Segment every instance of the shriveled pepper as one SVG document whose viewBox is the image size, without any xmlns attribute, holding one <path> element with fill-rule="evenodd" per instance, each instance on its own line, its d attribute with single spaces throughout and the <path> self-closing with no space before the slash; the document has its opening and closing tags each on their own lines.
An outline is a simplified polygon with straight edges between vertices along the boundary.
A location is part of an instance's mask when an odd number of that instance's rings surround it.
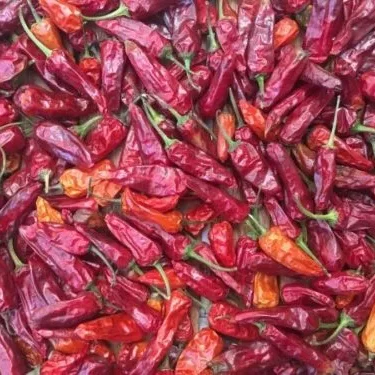
<svg viewBox="0 0 375 375">
<path fill-rule="evenodd" d="M 37 218 L 39 222 L 47 222 L 54 223 L 63 224 L 63 220 L 61 215 L 60 212 L 51 207 L 51 205 L 46 200 L 39 196 L 36 202 Z"/>
<path fill-rule="evenodd" d="M 268 275 L 261 272 L 256 272 L 254 279 L 254 286 L 253 305 L 258 308 L 263 308 L 274 307 L 279 304 L 279 289 L 277 276 Z"/>
</svg>

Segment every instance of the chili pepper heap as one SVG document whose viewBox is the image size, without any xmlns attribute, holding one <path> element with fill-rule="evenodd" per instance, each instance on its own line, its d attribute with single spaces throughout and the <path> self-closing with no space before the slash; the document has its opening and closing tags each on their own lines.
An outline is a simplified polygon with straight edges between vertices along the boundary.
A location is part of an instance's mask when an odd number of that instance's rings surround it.
<svg viewBox="0 0 375 375">
<path fill-rule="evenodd" d="M 323 374 L 328 375 L 375 374 L 375 0 L 2 0 L 0 4 L 0 374 L 9 375 L 41 374 L 46 375 L 170 375 L 257 374 L 274 375 Z"/>
</svg>

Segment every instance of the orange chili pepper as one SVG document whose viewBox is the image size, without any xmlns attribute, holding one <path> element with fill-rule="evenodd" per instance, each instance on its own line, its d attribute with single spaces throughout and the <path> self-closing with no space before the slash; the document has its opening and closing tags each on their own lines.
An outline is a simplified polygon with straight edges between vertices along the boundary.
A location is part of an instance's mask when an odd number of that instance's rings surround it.
<svg viewBox="0 0 375 375">
<path fill-rule="evenodd" d="M 138 203 L 133 197 L 138 194 L 134 192 L 129 189 L 130 188 L 125 188 L 122 197 L 122 207 L 125 212 L 133 214 L 139 218 L 151 221 L 159 225 L 166 231 L 170 233 L 178 233 L 181 229 L 181 225 L 183 216 L 180 212 L 176 210 L 163 213 Z"/>
<path fill-rule="evenodd" d="M 41 197 L 38 197 L 36 203 L 36 213 L 38 222 L 42 222 L 53 223 L 63 224 L 65 222 L 64 221 L 59 211 L 58 211 L 51 206 L 48 201 L 47 201 Z"/>
<path fill-rule="evenodd" d="M 215 331 L 210 328 L 204 328 L 198 332 L 188 344 L 182 352 L 177 362 L 175 370 L 175 375 L 198 375 L 204 370 L 205 370 L 209 362 L 220 353 L 223 349 L 224 344 L 222 339 Z"/>
<path fill-rule="evenodd" d="M 59 31 L 51 20 L 50 18 L 43 18 L 38 21 L 31 26 L 31 30 L 38 40 L 42 42 L 44 45 L 50 49 L 64 49 L 62 42 Z"/>
<path fill-rule="evenodd" d="M 355 296 L 355 294 L 349 294 L 347 295 L 338 295 L 335 300 L 336 302 L 336 308 L 338 309 L 342 309 L 349 305 L 353 300 Z"/>
<path fill-rule="evenodd" d="M 134 200 L 139 203 L 150 208 L 154 209 L 163 213 L 167 212 L 175 208 L 178 203 L 180 196 L 178 195 L 173 195 L 165 197 L 149 197 L 143 194 L 137 193 L 138 194 L 134 195 Z"/>
<path fill-rule="evenodd" d="M 65 195 L 66 195 L 72 198 L 80 198 L 86 196 L 89 186 L 93 188 L 97 185 L 103 182 L 97 178 L 98 173 L 103 171 L 107 171 L 113 169 L 114 167 L 113 163 L 109 160 L 103 160 L 95 165 L 94 167 L 87 171 L 82 171 L 76 168 L 68 169 L 61 175 L 59 181 L 63 188 Z"/>
<path fill-rule="evenodd" d="M 83 20 L 82 15 L 80 11 L 76 6 L 69 4 L 62 0 L 39 0 L 39 3 L 42 8 L 48 15 L 52 21 L 58 28 L 67 33 L 72 33 L 81 30 L 83 26 Z"/>
<path fill-rule="evenodd" d="M 111 349 L 105 342 L 102 342 L 98 341 L 100 342 L 95 342 L 91 344 L 89 351 L 90 354 L 94 354 L 100 357 L 107 359 L 111 362 L 115 362 L 115 358 L 114 354 Z"/>
<path fill-rule="evenodd" d="M 299 32 L 299 27 L 297 22 L 288 17 L 284 17 L 279 21 L 275 24 L 274 31 L 274 48 L 277 49 L 290 43 L 296 38 Z"/>
<path fill-rule="evenodd" d="M 155 310 L 163 314 L 164 316 L 164 307 L 163 300 L 157 297 L 150 297 L 147 301 L 147 305 L 149 306 Z"/>
<path fill-rule="evenodd" d="M 58 351 L 65 354 L 72 354 L 79 353 L 84 351 L 88 351 L 89 343 L 81 339 L 77 338 L 57 338 L 52 340 L 53 348 Z"/>
<path fill-rule="evenodd" d="M 93 197 L 97 202 L 100 206 L 105 206 L 109 204 L 111 199 L 113 199 L 119 192 L 122 188 L 121 186 L 109 181 L 100 181 L 99 183 L 94 186 L 92 190 L 93 196 Z"/>
<path fill-rule="evenodd" d="M 269 256 L 286 267 L 302 275 L 311 276 L 323 276 L 324 274 L 323 269 L 302 250 L 295 242 L 285 235 L 279 227 L 272 227 L 259 237 L 259 247 Z"/>
<path fill-rule="evenodd" d="M 137 282 L 138 281 L 147 285 L 154 286 L 161 288 L 165 288 L 165 284 L 158 270 L 152 269 L 142 275 L 137 278 Z M 182 288 L 186 286 L 185 282 L 180 279 L 172 267 L 164 267 L 164 271 L 169 281 L 172 290 Z"/>
<path fill-rule="evenodd" d="M 249 102 L 242 98 L 239 102 L 239 106 L 243 117 L 245 122 L 254 132 L 260 139 L 265 140 L 265 133 L 266 119 L 261 110 L 254 106 Z"/>
<path fill-rule="evenodd" d="M 375 303 L 371 311 L 370 315 L 368 319 L 365 327 L 361 335 L 362 342 L 365 348 L 370 352 L 375 352 Z"/>
<path fill-rule="evenodd" d="M 277 276 L 272 275 L 268 275 L 261 272 L 256 272 L 254 279 L 254 288 L 253 303 L 255 307 L 260 308 L 276 307 L 279 303 L 279 289 L 278 280 Z"/>
<path fill-rule="evenodd" d="M 229 156 L 228 149 L 229 151 L 229 146 L 223 134 L 223 130 L 227 135 L 228 137 L 232 138 L 234 135 L 236 126 L 235 123 L 235 117 L 231 113 L 225 112 L 221 112 L 223 113 L 218 114 L 217 119 L 218 126 L 217 145 L 217 154 L 220 161 L 225 162 Z"/>
<path fill-rule="evenodd" d="M 117 314 L 106 316 L 78 325 L 74 332 L 77 336 L 86 341 L 103 340 L 128 343 L 132 342 L 136 342 L 142 339 L 144 334 L 143 333 L 133 319 L 128 315 L 124 313 Z"/>
</svg>

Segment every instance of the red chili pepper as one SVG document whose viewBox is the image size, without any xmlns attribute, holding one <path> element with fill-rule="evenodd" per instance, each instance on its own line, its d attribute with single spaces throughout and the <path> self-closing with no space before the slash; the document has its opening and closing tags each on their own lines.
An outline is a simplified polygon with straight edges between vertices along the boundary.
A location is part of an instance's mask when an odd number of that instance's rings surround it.
<svg viewBox="0 0 375 375">
<path fill-rule="evenodd" d="M 225 372 L 229 373 L 244 374 L 248 373 L 250 370 L 253 374 L 254 369 L 258 368 L 261 371 L 258 373 L 263 373 L 280 362 L 282 357 L 281 353 L 276 348 L 276 347 L 264 341 L 257 340 L 245 346 L 241 345 L 231 347 L 227 350 L 215 358 L 210 363 L 210 368 L 216 373 Z"/>
<path fill-rule="evenodd" d="M 256 105 L 265 110 L 269 109 L 282 99 L 288 95 L 295 85 L 296 82 L 308 64 L 307 54 L 302 49 L 292 45 L 289 45 L 284 47 L 281 53 L 286 57 L 281 59 L 275 67 L 265 85 L 264 92 L 259 91 L 256 100 Z"/>
<path fill-rule="evenodd" d="M 94 274 L 92 269 L 78 258 L 68 253 L 61 251 L 61 249 L 55 246 L 51 246 L 50 239 L 44 232 L 38 229 L 36 225 L 24 226 L 20 227 L 19 232 L 28 245 L 48 264 L 55 273 L 71 287 L 73 291 L 79 292 L 85 289 L 90 282 L 92 282 Z"/>
<path fill-rule="evenodd" d="M 170 73 L 151 56 L 146 53 L 135 43 L 131 41 L 125 41 L 125 47 L 126 53 L 133 67 L 146 89 L 151 94 L 157 95 L 165 102 L 178 112 L 182 114 L 186 114 L 191 109 L 192 105 L 191 99 L 182 85 Z"/>
<path fill-rule="evenodd" d="M 211 70 L 207 67 L 203 65 L 196 65 L 191 68 L 191 73 L 190 77 L 186 77 L 182 82 L 183 85 L 187 91 L 194 101 L 200 98 L 205 92 L 209 86 L 212 79 L 212 74 Z"/>
<path fill-rule="evenodd" d="M 83 56 L 79 61 L 78 65 L 81 70 L 88 76 L 95 85 L 96 87 L 100 87 L 101 85 L 102 66 L 100 62 L 97 58 L 93 57 L 92 57 L 88 54 L 87 56 Z"/>
<path fill-rule="evenodd" d="M 308 176 L 313 176 L 314 174 L 314 167 L 316 156 L 316 152 L 313 151 L 308 148 L 305 144 L 301 143 L 294 147 L 294 148 L 292 152 L 297 163 L 299 168 Z"/>
<path fill-rule="evenodd" d="M 86 352 L 83 352 L 75 354 L 68 355 L 64 355 L 56 351 L 53 351 L 47 361 L 43 363 L 41 370 L 42 373 L 46 375 L 62 375 L 68 371 L 69 372 L 74 373 L 79 372 L 83 364 L 86 354 Z"/>
<path fill-rule="evenodd" d="M 161 288 L 165 286 L 164 280 L 162 278 L 160 274 L 157 270 L 151 270 L 136 278 L 136 280 L 144 284 Z M 174 268 L 165 268 L 164 270 L 166 275 L 168 279 L 172 290 L 182 288 L 187 285 L 181 280 L 173 269 Z"/>
<path fill-rule="evenodd" d="M 285 355 L 296 359 L 303 362 L 324 373 L 328 374 L 332 372 L 332 368 L 331 361 L 326 356 L 307 344 L 297 336 L 289 334 L 289 335 L 270 324 L 258 323 L 259 331 L 261 337 L 272 343 Z"/>
<path fill-rule="evenodd" d="M 300 30 L 297 22 L 288 17 L 283 17 L 279 21 L 275 23 L 274 32 L 274 46 L 275 50 L 276 50 L 294 41 L 294 40 L 298 35 Z"/>
<path fill-rule="evenodd" d="M 143 163 L 142 157 L 140 151 L 140 147 L 135 137 L 134 127 L 130 127 L 123 147 L 119 158 L 118 167 L 121 168 L 127 167 L 138 166 L 142 165 Z"/>
<path fill-rule="evenodd" d="M 21 150 L 25 147 L 25 139 L 24 135 L 18 126 L 12 126 L 0 128 L 0 148 L 6 153 L 15 153 Z"/>
<path fill-rule="evenodd" d="M 287 144 L 295 144 L 300 142 L 310 124 L 320 113 L 333 97 L 333 91 L 321 89 L 306 98 L 289 116 L 280 133 L 280 139 Z"/>
<path fill-rule="evenodd" d="M 122 43 L 116 40 L 105 40 L 100 45 L 100 53 L 101 61 L 105 62 L 102 68 L 101 86 L 103 95 L 107 98 L 107 105 L 109 111 L 117 112 L 120 108 L 121 90 L 122 81 L 124 73 L 125 61 L 125 51 Z"/>
<path fill-rule="evenodd" d="M 85 237 L 93 244 L 111 261 L 119 268 L 126 268 L 129 264 L 132 258 L 132 257 L 128 249 L 118 243 L 111 238 L 86 226 L 82 224 L 75 224 L 75 229 L 81 234 Z"/>
<path fill-rule="evenodd" d="M 185 213 L 185 221 L 188 222 L 184 225 L 184 229 L 186 230 L 194 236 L 197 236 L 203 229 L 206 225 L 207 221 L 213 220 L 216 216 L 216 212 L 212 209 L 210 205 L 203 203 L 191 209 Z"/>
<path fill-rule="evenodd" d="M 313 280 L 312 284 L 313 288 L 323 293 L 331 295 L 339 295 L 356 294 L 360 294 L 364 292 L 368 289 L 369 285 L 369 281 L 364 277 L 359 275 L 351 274 L 348 272 L 337 272 L 330 275 L 330 277 L 323 277 Z"/>
<path fill-rule="evenodd" d="M 330 90 L 341 91 L 342 89 L 342 84 L 341 79 L 336 76 L 332 73 L 326 70 L 319 65 L 313 63 L 309 61 L 305 67 L 305 68 L 301 75 L 301 80 L 308 83 Z"/>
<path fill-rule="evenodd" d="M 269 143 L 267 147 L 267 155 L 276 169 L 280 180 L 284 183 L 284 187 L 286 194 L 288 197 L 288 211 L 290 212 L 292 219 L 301 219 L 303 218 L 295 202 L 296 198 L 305 207 L 311 210 L 313 206 L 313 203 L 308 190 L 301 178 L 299 172 L 290 156 L 282 145 L 275 143 Z"/>
<path fill-rule="evenodd" d="M 2 126 L 13 122 L 18 119 L 18 114 L 16 109 L 12 102 L 5 98 L 1 98 L 0 101 L 0 126 Z"/>
<path fill-rule="evenodd" d="M 57 157 L 60 157 L 70 163 L 84 169 L 91 168 L 94 164 L 91 156 L 87 148 L 75 135 L 60 124 L 46 121 L 39 123 L 35 128 L 34 132 L 36 140 L 41 146 L 41 147 Z"/>
<path fill-rule="evenodd" d="M 39 183 L 35 182 L 30 184 L 22 189 L 12 196 L 0 210 L 0 235 L 6 239 L 10 238 L 21 222 L 23 218 L 31 212 L 38 196 L 41 192 L 43 186 Z"/>
<path fill-rule="evenodd" d="M 209 87 L 205 94 L 199 100 L 198 105 L 200 114 L 205 118 L 214 118 L 217 112 L 222 106 L 225 102 L 228 96 L 229 88 L 233 81 L 233 77 L 236 59 L 233 54 L 226 54 L 222 60 L 220 65 L 216 71 Z"/>
<path fill-rule="evenodd" d="M 32 318 L 33 327 L 40 329 L 68 328 L 76 325 L 95 316 L 100 311 L 101 307 L 97 298 L 92 292 L 87 292 L 78 297 L 67 301 L 63 301 L 43 307 L 34 310 Z"/>
<path fill-rule="evenodd" d="M 179 325 L 183 318 L 187 313 L 191 306 L 191 301 L 182 291 L 173 291 L 171 297 L 171 299 L 167 302 L 166 315 L 163 322 L 154 339 L 152 339 L 143 355 L 130 372 L 131 375 L 140 375 L 146 373 L 153 373 L 168 351 L 172 344 L 173 338 L 177 330 Z"/>
<path fill-rule="evenodd" d="M 334 145 L 336 149 L 336 154 L 337 162 L 341 164 L 351 166 L 363 170 L 371 170 L 373 167 L 373 162 L 370 160 L 362 156 L 362 155 L 345 144 L 346 143 L 336 136 L 334 139 Z M 309 134 L 307 138 L 307 146 L 314 151 L 325 144 L 329 138 L 330 134 L 329 130 L 325 127 L 321 125 L 316 125 Z"/>
<path fill-rule="evenodd" d="M 230 223 L 226 221 L 222 221 L 222 222 L 214 224 L 211 228 L 209 232 L 209 237 L 212 250 L 215 255 L 223 266 L 229 267 L 233 267 L 236 262 L 236 257 L 234 245 L 234 238 L 233 229 Z"/>
<path fill-rule="evenodd" d="M 292 305 L 300 304 L 307 305 L 312 305 L 310 304 L 326 307 L 335 307 L 335 301 L 330 297 L 313 289 L 307 287 L 297 283 L 291 283 L 284 286 L 281 290 L 281 296 L 284 303 Z"/>
<path fill-rule="evenodd" d="M 18 75 L 24 71 L 27 66 L 28 61 L 27 57 L 19 52 L 15 48 L 11 48 L 0 54 L 0 84 L 11 81 L 13 79 Z"/>
<path fill-rule="evenodd" d="M 0 310 L 2 313 L 12 309 L 16 309 L 19 301 L 18 298 L 18 295 L 11 291 L 15 289 L 15 282 L 13 278 L 12 271 L 13 271 L 11 267 L 8 263 L 4 257 L 0 257 L 0 268 L 1 272 L 0 277 L 0 288 L 2 296 L 2 300 L 0 302 Z"/>
<path fill-rule="evenodd" d="M 198 269 L 194 267 L 187 263 L 183 262 L 172 261 L 173 268 L 176 273 L 180 279 L 196 293 L 212 301 L 216 301 L 221 300 L 225 298 L 228 292 L 228 290 L 221 280 L 215 276 L 211 275 L 207 275 L 203 273 Z"/>
</svg>

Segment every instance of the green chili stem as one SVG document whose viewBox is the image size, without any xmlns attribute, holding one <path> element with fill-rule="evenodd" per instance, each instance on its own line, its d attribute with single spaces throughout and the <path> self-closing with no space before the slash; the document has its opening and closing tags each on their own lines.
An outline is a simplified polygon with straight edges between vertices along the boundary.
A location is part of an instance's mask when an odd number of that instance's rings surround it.
<svg viewBox="0 0 375 375">
<path fill-rule="evenodd" d="M 41 17 L 38 14 L 34 6 L 33 5 L 31 0 L 27 0 L 28 7 L 30 8 L 32 15 L 36 22 L 39 23 L 41 21 Z"/>
<path fill-rule="evenodd" d="M 335 322 L 331 323 L 320 323 L 319 326 L 320 329 L 333 329 L 337 328 L 338 324 Z"/>
<path fill-rule="evenodd" d="M 322 220 L 326 221 L 330 224 L 333 225 L 337 222 L 338 218 L 338 214 L 336 210 L 334 209 L 330 210 L 328 213 L 324 214 L 316 214 L 306 209 L 301 203 L 297 197 L 295 200 L 299 210 L 307 217 L 318 220 Z"/>
<path fill-rule="evenodd" d="M 38 40 L 27 25 L 22 12 L 22 7 L 19 11 L 19 19 L 24 31 L 27 35 L 33 42 L 47 57 L 51 56 L 52 52 L 52 50 L 48 48 L 42 43 Z"/>
<path fill-rule="evenodd" d="M 185 254 L 185 258 L 190 258 L 196 260 L 214 270 L 225 272 L 233 272 L 237 270 L 237 268 L 236 267 L 230 268 L 222 267 L 219 265 L 210 261 L 196 253 L 191 245 L 187 250 Z"/>
<path fill-rule="evenodd" d="M 238 125 L 240 125 L 237 127 L 241 127 L 244 126 L 244 122 L 238 108 L 233 92 L 232 88 L 230 88 L 229 91 L 229 95 L 231 104 L 237 120 Z"/>
<path fill-rule="evenodd" d="M 321 267 L 324 273 L 328 276 L 330 276 L 330 275 L 327 269 L 315 255 L 312 251 L 303 240 L 303 239 L 302 235 L 297 238 L 296 242 L 299 247 L 311 258 Z"/>
<path fill-rule="evenodd" d="M 167 53 L 166 58 L 182 69 L 188 74 L 189 73 L 191 73 L 191 70 L 188 70 L 186 66 L 179 61 L 173 54 L 168 54 Z"/>
<path fill-rule="evenodd" d="M 15 251 L 13 243 L 13 239 L 10 239 L 8 242 L 8 247 L 9 253 L 15 266 L 15 269 L 16 271 L 26 265 L 19 259 L 19 258 Z"/>
<path fill-rule="evenodd" d="M 47 193 L 48 195 L 50 186 L 49 185 L 50 181 L 50 177 L 52 172 L 51 170 L 44 170 L 40 172 L 40 177 L 44 183 L 44 191 L 46 195 Z"/>
<path fill-rule="evenodd" d="M 207 12 L 207 18 L 208 38 L 208 52 L 212 53 L 216 51 L 220 48 L 218 42 L 217 42 L 215 34 L 212 27 L 211 19 L 209 11 L 209 3 L 207 0 L 206 4 Z"/>
<path fill-rule="evenodd" d="M 324 345 L 330 342 L 337 337 L 344 328 L 349 327 L 353 327 L 355 323 L 354 322 L 349 316 L 344 313 L 342 313 L 340 322 L 337 326 L 333 333 L 327 338 L 324 340 L 319 342 L 315 341 L 311 342 L 311 345 L 315 346 L 319 346 Z"/>
<path fill-rule="evenodd" d="M 360 132 L 375 133 L 375 128 L 374 128 L 357 123 L 351 129 L 352 132 L 356 133 Z"/>
<path fill-rule="evenodd" d="M 262 322 L 252 322 L 251 324 L 257 327 L 261 333 L 266 327 L 266 324 Z"/>
<path fill-rule="evenodd" d="M 259 222 L 253 215 L 250 214 L 248 215 L 251 221 L 256 228 L 260 233 L 262 235 L 266 233 L 267 232 L 266 228 L 262 226 Z"/>
<path fill-rule="evenodd" d="M 95 123 L 102 119 L 102 116 L 98 115 L 99 116 L 94 116 L 94 117 L 88 120 L 84 123 L 80 125 L 77 125 L 73 127 L 73 130 L 77 132 L 77 133 L 81 138 L 85 138 L 88 133 L 94 128 Z"/>
<path fill-rule="evenodd" d="M 264 75 L 262 74 L 260 74 L 255 77 L 259 87 L 259 90 L 261 98 L 263 99 L 264 95 Z"/>
<path fill-rule="evenodd" d="M 129 11 L 127 7 L 122 3 L 120 3 L 120 6 L 115 10 L 105 15 L 92 17 L 87 16 L 83 16 L 83 19 L 89 21 L 94 21 L 105 20 L 123 16 L 128 17 L 130 17 Z"/>
<path fill-rule="evenodd" d="M 165 286 L 167 299 L 170 299 L 171 295 L 171 289 L 169 280 L 161 264 L 159 263 L 155 263 L 154 266 L 161 276 L 164 282 Z"/>
<path fill-rule="evenodd" d="M 147 116 L 152 126 L 162 139 L 165 144 L 166 148 L 168 148 L 174 144 L 178 140 L 169 138 L 161 128 L 157 125 L 152 113 L 153 109 L 151 106 L 147 101 L 142 98 L 143 106 Z M 152 108 L 152 111 L 149 109 Z"/>
<path fill-rule="evenodd" d="M 116 282 L 116 272 L 109 261 L 108 260 L 102 253 L 100 250 L 93 246 L 91 246 L 90 249 L 90 251 L 100 258 L 110 271 L 112 275 L 112 284 L 113 286 Z"/>
<path fill-rule="evenodd" d="M 155 99 L 161 104 L 163 108 L 167 109 L 176 119 L 179 126 L 180 125 L 187 121 L 188 116 L 184 116 L 179 114 L 178 112 L 162 99 L 158 96 L 154 94 L 150 96 L 152 96 Z"/>
<path fill-rule="evenodd" d="M 340 103 L 341 97 L 340 94 L 337 98 L 334 116 L 331 133 L 328 141 L 326 145 L 327 148 L 333 149 L 334 147 L 335 135 L 337 127 L 338 112 L 340 107 Z"/>
</svg>

